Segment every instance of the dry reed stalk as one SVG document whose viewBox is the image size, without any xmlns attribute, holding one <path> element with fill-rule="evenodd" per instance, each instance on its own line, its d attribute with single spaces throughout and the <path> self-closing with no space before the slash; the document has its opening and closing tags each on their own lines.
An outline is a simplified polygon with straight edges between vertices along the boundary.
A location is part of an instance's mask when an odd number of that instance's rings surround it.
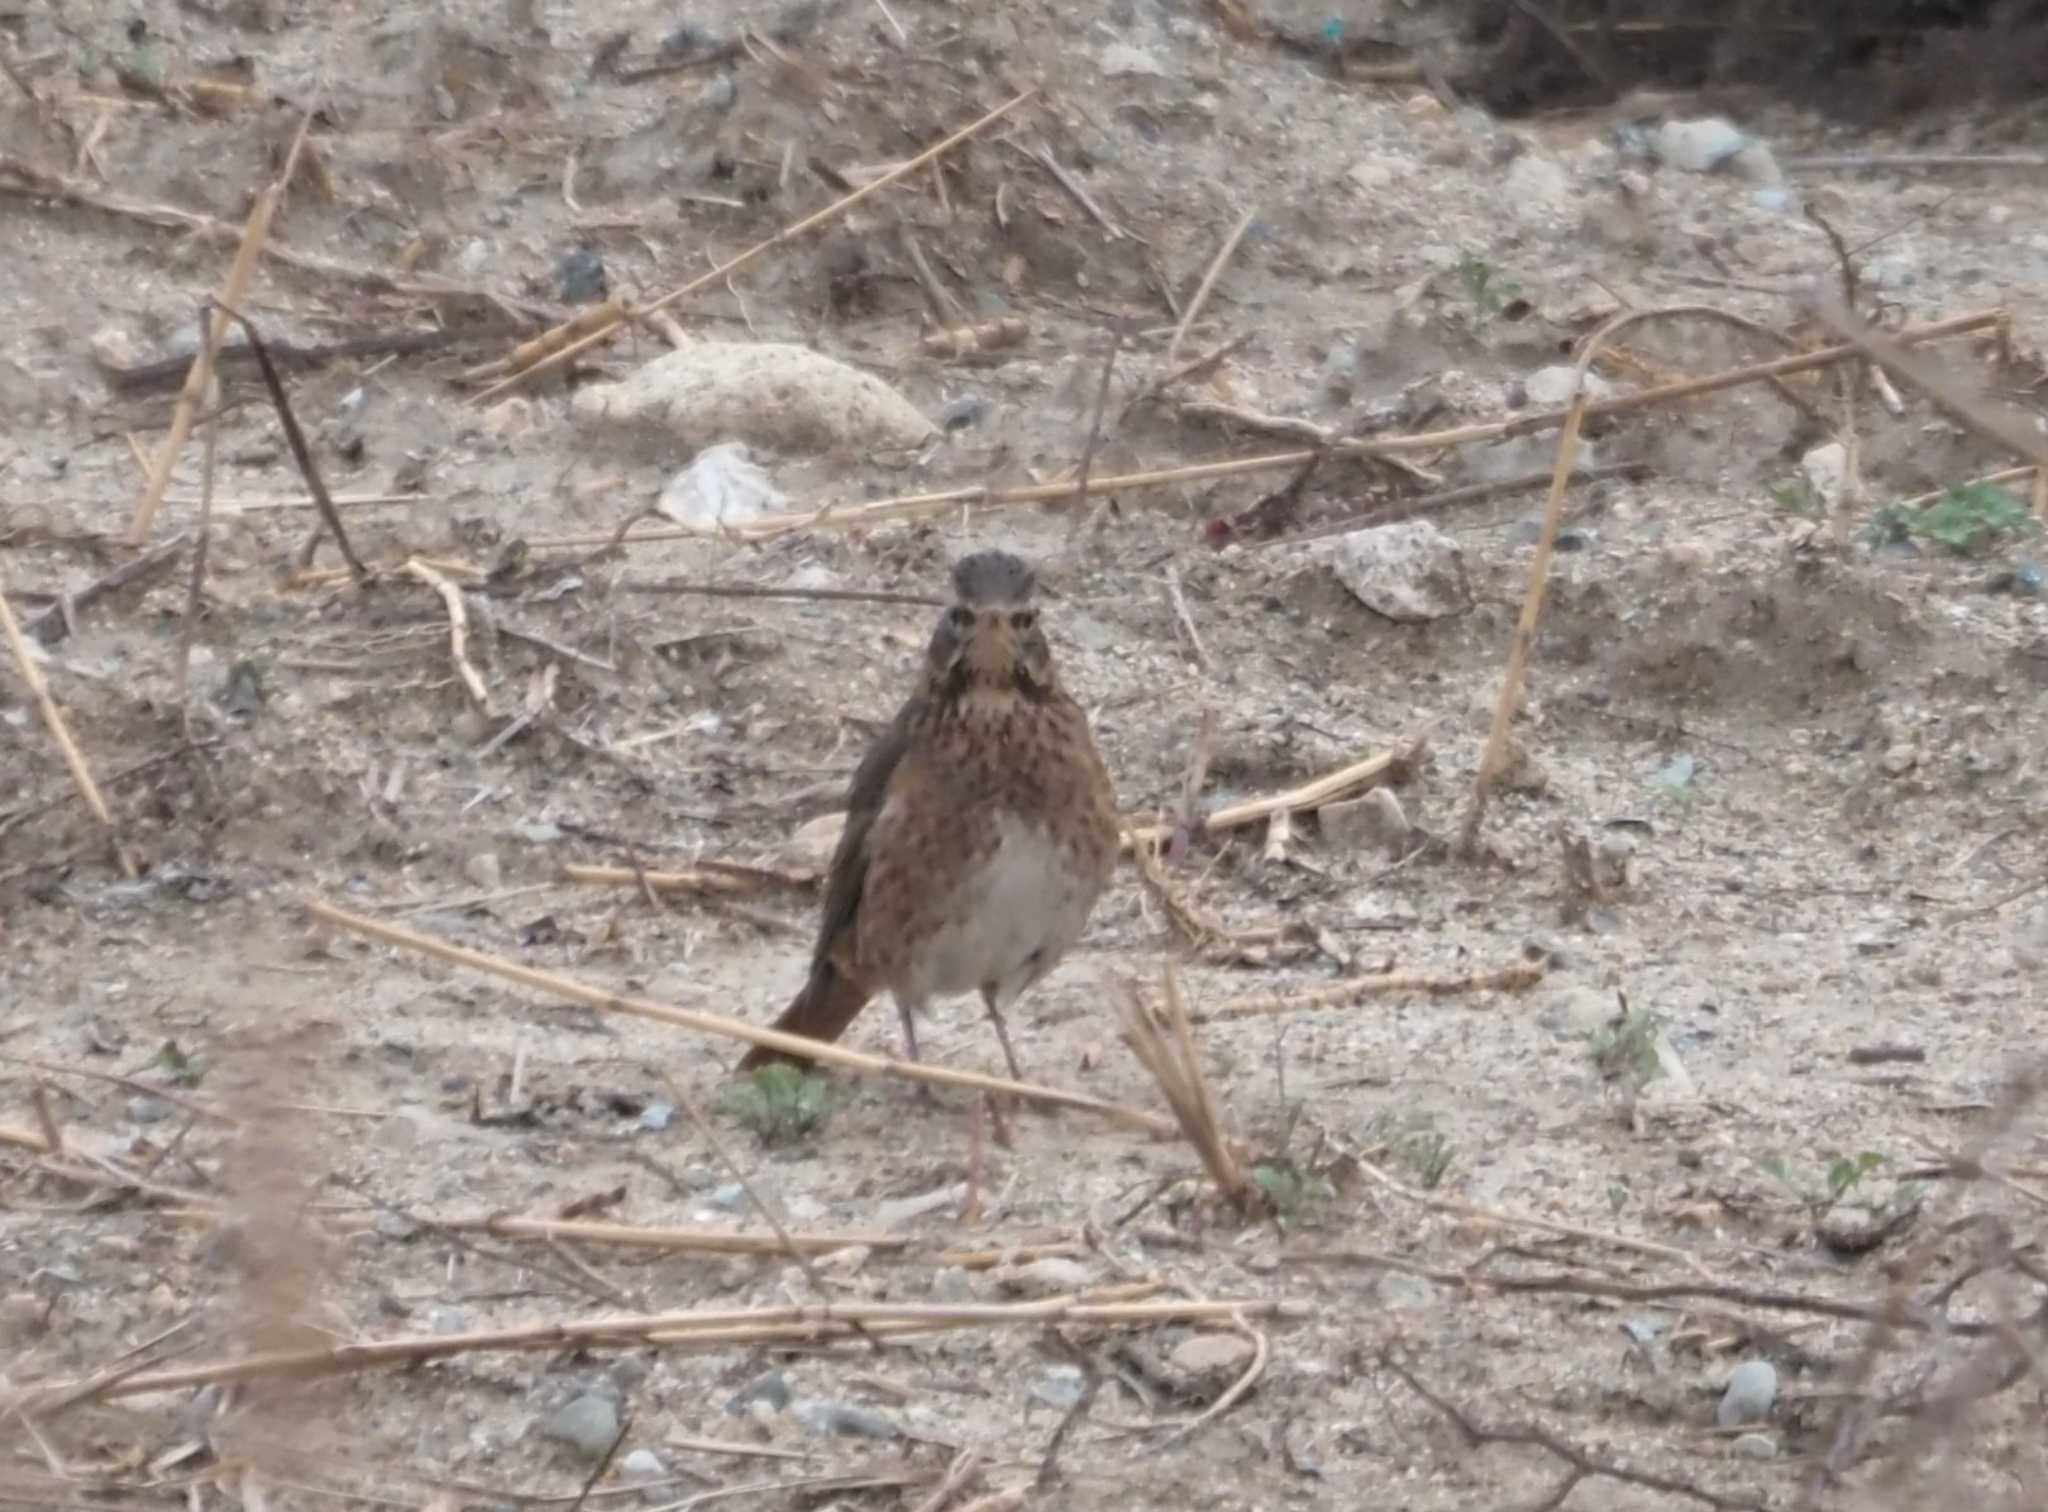
<svg viewBox="0 0 2048 1512">
<path fill-rule="evenodd" d="M 1129 981 L 1118 981 L 1119 1013 L 1123 1038 L 1161 1087 L 1181 1129 L 1221 1193 L 1243 1213 L 1262 1212 L 1265 1202 L 1264 1192 L 1249 1178 L 1221 1128 L 1212 1094 L 1203 1071 L 1177 972 L 1169 959 L 1163 971 L 1163 1009 L 1156 1010 L 1141 989 Z"/>
<path fill-rule="evenodd" d="M 631 312 L 637 319 L 653 316 L 703 288 L 723 282 L 766 254 L 841 216 L 851 208 L 911 174 L 977 134 L 1035 96 L 1036 88 L 1028 89 L 924 151 L 818 211 L 795 222 L 680 287 Z M 527 382 L 565 366 L 583 352 L 606 341 L 629 321 L 623 309 L 616 317 L 572 340 L 559 339 L 553 331 L 526 346 L 546 345 L 546 351 L 525 367 L 508 367 L 505 377 L 474 397 L 481 405 Z"/>
<path fill-rule="evenodd" d="M 220 1383 L 311 1379 L 482 1352 L 517 1352 L 632 1347 L 654 1339 L 667 1343 L 750 1342 L 749 1330 L 809 1329 L 811 1334 L 854 1338 L 855 1323 L 878 1333 L 1057 1324 L 1136 1325 L 1299 1315 L 1298 1305 L 1268 1298 L 1090 1302 L 1072 1294 L 1023 1303 L 967 1305 L 864 1303 L 611 1316 L 263 1353 L 135 1374 L 110 1385 L 101 1395 L 112 1400 Z M 50 1402 L 76 1396 L 78 1381 L 33 1385 L 0 1402 L 0 1416 L 16 1412 L 38 1413 Z"/>
<path fill-rule="evenodd" d="M 530 540 L 531 550 L 582 550 L 613 545 L 715 537 L 734 542 L 754 542 L 810 529 L 859 530 L 883 523 L 937 517 L 964 505 L 999 507 L 1066 500 L 1073 494 L 1071 481 L 1003 488 L 975 484 L 854 504 L 834 502 L 710 530 L 667 525 L 636 532 L 584 532 Z M 1569 407 L 1414 434 L 1343 442 L 1328 448 L 1305 448 L 1096 477 L 1089 484 L 1095 494 L 1297 469 L 1328 455 L 1356 454 L 1385 456 L 1438 451 L 1467 443 L 1540 432 L 1561 427 L 1571 411 Z M 1739 366 L 1714 374 L 1586 403 L 1586 419 L 1623 413 L 1830 366 L 1858 354 L 1854 343 L 1842 343 L 1812 352 Z M 2009 325 L 2010 312 L 1996 307 L 1894 332 L 1892 340 L 1907 346 Z"/>
<path fill-rule="evenodd" d="M 1341 798 L 1354 797 L 1379 785 L 1399 785 L 1409 778 L 1426 748 L 1426 737 L 1416 737 L 1393 749 L 1335 770 L 1289 790 L 1225 806 L 1202 818 L 1197 832 L 1211 835 L 1251 825 L 1283 812 L 1290 814 L 1311 811 Z M 1171 835 L 1175 826 L 1171 820 L 1140 821 L 1125 828 L 1122 842 L 1126 849 L 1138 843 L 1155 844 Z"/>
<path fill-rule="evenodd" d="M 239 309 L 278 208 L 294 175 L 313 120 L 310 110 L 302 119 L 277 179 L 260 193 L 249 214 L 241 240 L 207 324 L 206 338 L 193 362 L 174 408 L 170 432 L 153 463 L 127 537 L 130 545 L 139 546 L 146 539 L 155 514 L 168 488 L 173 466 L 189 435 L 234 311 Z"/>
<path fill-rule="evenodd" d="M 110 811 L 59 707 L 56 703 L 9 603 L 6 577 L 0 573 L 0 632 L 4 634 L 23 680 L 42 717 L 87 808 L 106 831 L 120 869 L 131 880 L 139 874 L 123 843 Z"/>
<path fill-rule="evenodd" d="M 1253 994 L 1233 999 L 1206 1013 L 1196 1015 L 1194 1022 L 1200 1023 L 1344 1005 L 1368 996 L 1396 992 L 1415 992 L 1437 997 L 1484 991 L 1520 992 L 1543 980 L 1546 968 L 1541 961 L 1525 961 L 1494 970 L 1447 977 L 1400 971 L 1371 974 L 1300 992 Z"/>
<path fill-rule="evenodd" d="M 493 975 L 602 1011 L 634 1016 L 788 1052 L 864 1074 L 890 1076 L 1007 1095 L 1086 1112 L 1143 1132 L 1170 1134 L 1176 1129 L 1170 1120 L 1083 1094 L 1009 1080 L 986 1074 L 876 1056 L 714 1015 L 681 1009 L 588 987 L 570 979 L 345 910 L 319 899 L 308 899 L 305 905 L 313 916 L 354 934 Z"/>
<path fill-rule="evenodd" d="M 1257 211 L 1255 205 L 1245 211 L 1225 238 L 1211 262 L 1193 297 L 1184 311 L 1171 339 L 1162 364 L 1163 369 L 1170 372 L 1174 369 L 1180 348 L 1187 333 L 1206 304 L 1222 271 L 1256 217 Z"/>
<path fill-rule="evenodd" d="M 808 889 L 818 881 L 816 874 L 763 868 L 749 868 L 732 870 L 698 869 L 678 871 L 637 870 L 633 868 L 569 862 L 561 870 L 566 880 L 586 885 L 645 887 L 657 893 L 682 893 L 732 895 L 760 892 L 771 888 Z"/>
<path fill-rule="evenodd" d="M 450 657 L 462 682 L 479 709 L 487 715 L 492 712 L 488 686 L 467 655 L 468 616 L 461 592 L 448 578 L 417 556 L 405 561 L 404 571 L 433 589 L 442 599 L 449 623 Z"/>
<path fill-rule="evenodd" d="M 574 1242 L 676 1252 L 770 1256 L 787 1254 L 793 1249 L 810 1254 L 826 1254 L 854 1247 L 882 1250 L 904 1250 L 915 1242 L 906 1235 L 878 1232 L 810 1233 L 792 1230 L 785 1236 L 741 1234 L 700 1229 L 650 1227 L 585 1220 L 541 1219 L 499 1215 L 474 1219 L 442 1221 L 437 1226 L 456 1232 L 480 1232 L 503 1238 Z"/>
</svg>

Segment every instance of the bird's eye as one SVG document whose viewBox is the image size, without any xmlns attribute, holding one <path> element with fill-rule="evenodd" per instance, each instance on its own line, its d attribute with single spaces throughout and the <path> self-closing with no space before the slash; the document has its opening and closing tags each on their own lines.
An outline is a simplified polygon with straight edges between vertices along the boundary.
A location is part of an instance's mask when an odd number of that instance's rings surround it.
<svg viewBox="0 0 2048 1512">
<path fill-rule="evenodd" d="M 1013 612 L 1009 617 L 1012 628 L 1020 632 L 1028 632 L 1034 628 L 1038 621 L 1038 614 L 1036 610 L 1026 609 Z"/>
<path fill-rule="evenodd" d="M 946 616 L 947 624 L 958 630 L 964 630 L 972 626 L 974 616 L 972 611 L 964 606 L 956 605 L 949 609 Z"/>
</svg>

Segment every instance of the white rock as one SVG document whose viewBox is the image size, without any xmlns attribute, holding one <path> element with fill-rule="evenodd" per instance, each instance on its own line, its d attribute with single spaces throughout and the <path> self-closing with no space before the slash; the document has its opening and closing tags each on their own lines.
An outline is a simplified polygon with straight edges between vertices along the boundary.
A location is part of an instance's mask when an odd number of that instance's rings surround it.
<svg viewBox="0 0 2048 1512">
<path fill-rule="evenodd" d="M 1529 374 L 1523 382 L 1524 391 L 1530 404 L 1539 408 L 1561 408 L 1570 403 L 1574 392 L 1575 367 L 1568 365 L 1554 365 L 1539 369 Z M 1589 401 L 1602 399 L 1612 395 L 1612 385 L 1598 374 L 1588 371 L 1583 378 L 1583 390 Z"/>
<path fill-rule="evenodd" d="M 662 1461 L 653 1451 L 641 1447 L 630 1452 L 619 1462 L 623 1477 L 630 1480 L 656 1479 L 666 1473 Z"/>
<path fill-rule="evenodd" d="M 1846 478 L 1847 454 L 1845 444 L 1838 442 L 1828 442 L 1813 448 L 1801 457 L 1801 469 L 1812 491 L 1832 510 L 1840 503 Z"/>
<path fill-rule="evenodd" d="M 1717 1408 L 1717 1423 L 1725 1429 L 1760 1422 L 1768 1416 L 1775 1401 L 1778 1386 L 1776 1369 L 1767 1361 L 1750 1360 L 1739 1364 L 1731 1373 L 1723 1396 Z"/>
<path fill-rule="evenodd" d="M 919 446 L 936 432 L 933 423 L 887 384 L 851 366 L 794 344 L 702 342 L 658 357 L 619 383 L 587 386 L 576 393 L 571 408 L 578 422 L 591 430 L 635 437 L 693 453 L 729 440 L 745 440 L 769 450 L 795 454 Z"/>
<path fill-rule="evenodd" d="M 786 508 L 787 499 L 764 471 L 755 464 L 744 442 L 728 442 L 704 448 L 664 489 L 657 503 L 658 511 L 680 524 L 701 528 L 740 524 Z"/>
<path fill-rule="evenodd" d="M 1648 135 L 1651 151 L 1662 161 L 1685 171 L 1704 173 L 1718 169 L 1751 145 L 1751 139 L 1726 119 L 1705 118 L 1697 120 L 1664 122 Z"/>
<path fill-rule="evenodd" d="M 1342 536 L 1330 553 L 1332 569 L 1341 583 L 1372 610 L 1400 623 L 1427 622 L 1463 611 L 1470 604 L 1461 547 L 1429 521 L 1411 519 Z"/>
<path fill-rule="evenodd" d="M 1526 152 L 1516 158 L 1505 176 L 1502 189 L 1508 208 L 1525 222 L 1546 222 L 1561 214 L 1570 206 L 1573 196 L 1571 177 L 1561 165 L 1545 157 Z"/>
</svg>

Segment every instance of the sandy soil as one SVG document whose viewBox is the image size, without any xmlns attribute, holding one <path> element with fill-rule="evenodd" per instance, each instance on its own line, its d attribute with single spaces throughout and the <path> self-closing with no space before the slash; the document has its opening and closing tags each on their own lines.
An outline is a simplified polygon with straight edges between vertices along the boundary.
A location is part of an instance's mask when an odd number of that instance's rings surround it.
<svg viewBox="0 0 2048 1512">
<path fill-rule="evenodd" d="M 365 557 L 528 558 L 470 599 L 495 716 L 479 715 L 451 668 L 442 602 L 420 584 L 284 586 L 312 517 L 263 395 L 245 370 L 231 383 L 187 728 L 174 683 L 190 560 L 83 609 L 43 663 L 142 873 L 122 877 L 11 669 L 0 681 L 0 1123 L 0 1372 L 16 1386 L 88 1375 L 154 1338 L 183 1365 L 244 1351 L 653 1311 L 858 1301 L 978 1301 L 1151 1279 L 1172 1295 L 1289 1301 L 1252 1390 L 1180 1438 L 1250 1361 L 1184 1325 L 1064 1331 L 1103 1379 L 1034 1506 L 1543 1506 L 1570 1467 L 1528 1443 L 1471 1450 L 1417 1382 L 1482 1425 L 1536 1424 L 1578 1453 L 1744 1506 L 1790 1506 L 1833 1455 L 1821 1505 L 1908 1505 L 1953 1479 L 1978 1506 L 2039 1504 L 2040 1380 L 1932 1421 L 1910 1394 L 1967 1378 L 1971 1339 L 1894 1343 L 1864 1377 L 1865 1324 L 1737 1295 L 1740 1287 L 1872 1305 L 1897 1280 L 1979 1322 L 2041 1305 L 2021 1269 L 2037 1193 L 1938 1177 L 1974 1141 L 2022 1173 L 2041 1143 L 2032 1109 L 1999 1112 L 2016 1063 L 2040 1043 L 2044 895 L 2008 896 L 2035 874 L 2048 649 L 2028 532 L 1966 554 L 1865 529 L 1878 506 L 2008 464 L 1919 399 L 1855 409 L 1863 486 L 1844 545 L 1802 510 L 1798 458 L 1837 426 L 1834 379 L 1802 380 L 1806 413 L 1760 385 L 1596 424 L 1594 458 L 1648 471 L 1578 487 L 1505 783 L 1472 861 L 1437 843 L 1400 862 L 1305 814 L 1278 855 L 1260 826 L 1194 849 L 1175 881 L 1239 930 L 1298 925 L 1286 942 L 1195 958 L 1127 867 L 1076 952 L 1012 1017 L 1033 1076 L 1139 1107 L 1163 1104 L 1116 1032 L 1111 985 L 1177 958 L 1196 1010 L 1392 967 L 1444 976 L 1543 959 L 1528 993 L 1398 994 L 1203 1025 L 1203 1059 L 1229 1127 L 1286 1198 L 1280 1220 L 1246 1224 L 1205 1199 L 1190 1148 L 1071 1114 L 1015 1117 L 1013 1148 L 985 1148 L 980 1222 L 957 1220 L 976 1119 L 966 1096 L 840 1075 L 822 1125 L 764 1145 L 727 1090 L 732 1042 L 588 1009 L 315 924 L 311 896 L 611 990 L 759 1022 L 800 980 L 814 900 L 773 889 L 724 905 L 560 882 L 563 863 L 803 865 L 865 742 L 909 686 L 927 608 L 640 591 L 661 580 L 936 593 L 960 551 L 996 543 L 1039 563 L 1052 636 L 1132 812 L 1175 804 L 1205 706 L 1218 715 L 1205 806 L 1270 792 L 1422 736 L 1429 754 L 1398 800 L 1425 833 L 1455 839 L 1520 604 L 1541 494 L 1523 489 L 1434 515 L 1463 548 L 1471 608 L 1425 625 L 1376 617 L 1332 576 L 1325 546 L 1216 543 L 1207 529 L 1284 485 L 1288 471 L 1122 492 L 1093 532 L 1053 510 L 985 507 L 859 533 L 822 527 L 755 545 L 661 541 L 599 561 L 549 540 L 616 527 L 686 459 L 579 429 L 559 379 L 487 411 L 458 380 L 511 341 L 506 311 L 561 312 L 560 259 L 586 246 L 629 296 L 669 289 L 836 197 L 837 187 L 925 145 L 1027 84 L 1046 98 L 928 174 L 674 311 L 699 336 L 803 342 L 879 376 L 929 415 L 973 397 L 980 417 L 915 455 L 764 455 L 776 484 L 803 502 L 1052 479 L 1079 459 L 1112 322 L 1133 315 L 1093 465 L 1104 473 L 1299 445 L 1178 399 L 1335 426 L 1418 430 L 1492 418 L 1616 305 L 1710 304 L 1813 343 L 1796 292 L 1837 267 L 1822 231 L 1741 181 L 1618 158 L 1615 111 L 1507 125 L 1228 34 L 1205 7 L 690 6 L 702 37 L 772 36 L 726 62 L 626 83 L 591 62 L 613 32 L 649 59 L 680 10 L 450 2 L 441 6 L 227 6 L 30 8 L 10 35 L 44 103 L 0 93 L 0 151 L 115 197 L 240 222 L 298 119 L 285 107 L 205 113 L 135 93 L 246 60 L 259 95 L 325 103 L 313 139 L 325 181 L 294 188 L 277 234 L 295 253 L 490 294 L 431 298 L 268 262 L 245 303 L 268 337 L 301 343 L 467 322 L 486 333 L 458 350 L 348 359 L 291 376 L 294 405 L 337 492 L 409 497 L 346 512 Z M 640 1490 L 611 1466 L 592 1505 L 672 1505 L 722 1487 L 755 1506 L 920 1506 L 930 1487 L 737 1489 L 830 1475 L 935 1479 L 961 1446 L 986 1455 L 971 1495 L 1031 1483 L 1076 1379 L 1069 1347 L 1029 1324 L 888 1345 L 475 1352 L 302 1388 L 183 1389 L 48 1413 L 0 1428 L 0 1501 L 31 1506 L 568 1506 L 593 1464 L 539 1426 L 578 1393 L 614 1393 L 666 1483 Z M 103 369 L 185 351 L 233 243 L 8 193 L 0 300 L 0 570 L 25 618 L 112 569 L 172 393 L 118 390 Z M 1866 292 L 1910 320 L 2009 308 L 2014 363 L 1965 338 L 1941 346 L 1951 372 L 2038 406 L 2048 195 L 2036 177 L 1956 170 L 1789 175 L 1856 253 Z M 692 1100 L 795 1230 L 896 1230 L 912 1243 L 818 1264 L 453 1235 L 436 1224 L 500 1213 L 766 1232 L 691 1119 L 648 1110 Z M 1420 491 L 1548 468 L 1550 435 L 1414 456 L 1435 482 L 1333 460 L 1300 500 L 1296 528 Z M 1779 155 L 2041 149 L 1960 118 L 1861 136 L 1761 103 L 1741 119 Z M 1777 354 L 1777 343 L 1693 319 L 1632 332 L 1622 386 Z M 1243 212 L 1257 211 L 1181 355 L 1246 338 L 1214 373 L 1145 404 L 1185 299 Z M 930 283 L 971 318 L 1024 317 L 1027 341 L 982 364 L 924 354 Z M 798 1397 L 865 1407 L 904 1436 L 818 1435 L 793 1411 L 727 1410 L 739 1388 L 774 1368 Z M 1776 1365 L 1777 1405 L 1746 1441 L 1714 1426 L 1722 1383 L 1747 1358 Z M 1016 1274 L 943 1264 L 948 1246 L 1077 1240 L 1072 1267 Z M 949 1065 L 1001 1066 L 976 1006 L 943 1008 L 926 1052 Z M 1560 833 L 1627 855 L 1628 881 L 1588 907 L 1567 880 Z M 1648 1300 L 1494 1286 L 1505 1275 L 1720 1290 Z M 1573 1508 L 1702 1505 L 1683 1494 L 1593 1477 L 1569 1492 Z M 198 442 L 184 452 L 156 536 L 195 527 Z M 35 1090 L 94 1186 L 39 1165 Z M 638 332 L 577 381 L 616 379 L 660 347 Z M 492 743 L 552 663 L 549 717 Z M 847 1043 L 893 1051 L 895 1015 L 875 1008 Z M 1909 1212 L 1860 1254 L 1822 1239 Z M 1830 1168 L 1869 1153 L 1869 1173 L 1831 1204 Z M 1087 211 L 1029 153 L 1043 146 L 1087 193 Z M 1866 1386 L 1893 1408 L 1841 1434 Z M 1613 1044 L 1620 1001 L 1652 1027 Z"/>
</svg>

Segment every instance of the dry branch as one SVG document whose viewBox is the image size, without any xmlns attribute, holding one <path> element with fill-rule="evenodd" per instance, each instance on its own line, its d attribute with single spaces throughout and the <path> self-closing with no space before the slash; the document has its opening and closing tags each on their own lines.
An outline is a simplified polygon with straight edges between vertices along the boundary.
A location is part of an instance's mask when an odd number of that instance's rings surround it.
<svg viewBox="0 0 2048 1512">
<path fill-rule="evenodd" d="M 1283 812 L 1291 814 L 1312 811 L 1342 798 L 1353 797 L 1382 785 L 1400 785 L 1410 778 L 1426 747 L 1426 737 L 1416 737 L 1394 749 L 1335 770 L 1290 790 L 1228 805 L 1203 817 L 1197 827 L 1198 833 L 1213 835 L 1254 824 Z M 1175 824 L 1170 819 L 1134 822 L 1125 828 L 1123 845 L 1155 844 L 1171 836 Z"/>
<path fill-rule="evenodd" d="M 795 1054 L 863 1074 L 892 1076 L 1020 1097 L 1027 1100 L 1089 1112 L 1133 1129 L 1165 1134 L 1175 1133 L 1175 1125 L 1165 1118 L 1078 1093 L 1013 1081 L 992 1075 L 876 1056 L 715 1015 L 674 1008 L 589 987 L 555 973 L 542 971 L 341 909 L 316 898 L 305 903 L 313 916 L 357 935 L 501 977 L 598 1010 L 640 1017 Z"/>
<path fill-rule="evenodd" d="M 146 538 L 158 507 L 167 490 L 173 465 L 188 436 L 212 375 L 215 356 L 225 338 L 232 311 L 239 308 L 273 220 L 293 176 L 314 117 L 310 111 L 302 119 L 278 178 L 260 194 L 251 209 L 241 241 L 207 325 L 206 338 L 191 367 L 173 412 L 170 433 L 156 457 L 128 533 L 129 543 L 139 546 Z"/>
<path fill-rule="evenodd" d="M 50 691 L 8 600 L 7 582 L 0 574 L 0 632 L 4 634 L 24 682 L 36 704 L 45 723 L 86 806 L 106 831 L 121 871 L 132 880 L 137 874 L 136 866 L 122 844 L 112 816 L 87 763 Z"/>
<path fill-rule="evenodd" d="M 132 1397 L 217 1383 L 312 1379 L 481 1352 L 512 1352 L 635 1347 L 644 1343 L 720 1345 L 792 1338 L 819 1340 L 855 1337 L 855 1324 L 892 1334 L 1058 1323 L 1113 1325 L 1179 1323 L 1246 1317 L 1292 1317 L 1301 1310 L 1295 1305 L 1271 1299 L 1092 1301 L 1071 1293 L 1028 1303 L 967 1305 L 866 1303 L 621 1315 L 266 1353 L 135 1374 L 108 1386 L 103 1397 Z M 17 1411 L 32 1413 L 79 1390 L 78 1381 L 36 1385 L 0 1403 L 0 1416 Z"/>
<path fill-rule="evenodd" d="M 492 711 L 488 687 L 467 655 L 468 618 L 461 591 L 443 575 L 417 557 L 411 557 L 404 564 L 404 571 L 434 590 L 442 598 L 449 624 L 450 657 L 462 682 L 479 709 L 487 715 Z"/>
<path fill-rule="evenodd" d="M 1230 1000 L 1209 1012 L 1196 1015 L 1196 1023 L 1347 1005 L 1364 997 L 1397 992 L 1415 992 L 1437 997 L 1488 991 L 1520 992 L 1543 980 L 1546 965 L 1540 961 L 1525 961 L 1494 970 L 1450 976 L 1398 971 L 1368 974 L 1325 986 L 1293 992 L 1253 994 Z"/>
<path fill-rule="evenodd" d="M 812 888 L 819 879 L 815 872 L 798 872 L 760 867 L 674 871 L 576 863 L 563 866 L 563 876 L 570 881 L 587 885 L 621 886 L 648 889 L 656 893 L 682 893 L 716 895 L 737 895 L 774 889 L 801 890 Z"/>
<path fill-rule="evenodd" d="M 925 166 L 1011 112 L 1036 94 L 1036 89 L 1028 89 L 910 159 L 818 211 L 795 222 L 694 279 L 630 313 L 642 317 L 656 314 L 703 288 L 720 283 L 768 253 L 839 217 L 851 208 Z M 581 353 L 604 342 L 629 322 L 623 306 L 609 318 L 574 339 L 563 340 L 559 330 L 549 333 L 528 347 L 546 346 L 543 354 L 520 367 L 516 352 L 504 377 L 475 397 L 478 404 L 486 403 L 526 382 L 566 366 Z"/>
</svg>

